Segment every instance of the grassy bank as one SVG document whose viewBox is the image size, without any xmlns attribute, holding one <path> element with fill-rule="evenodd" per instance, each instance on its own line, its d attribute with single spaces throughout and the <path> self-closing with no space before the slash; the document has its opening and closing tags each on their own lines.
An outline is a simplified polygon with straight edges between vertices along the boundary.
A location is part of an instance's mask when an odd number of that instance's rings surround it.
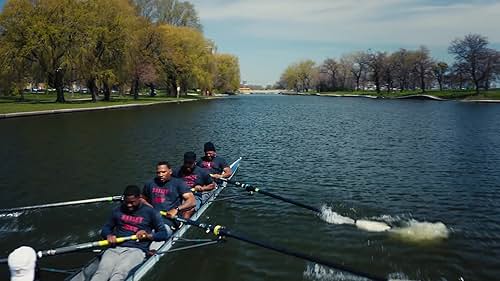
<svg viewBox="0 0 500 281">
<path fill-rule="evenodd" d="M 496 100 L 500 100 L 500 89 L 493 89 L 488 91 L 483 91 L 477 96 L 474 90 L 445 90 L 441 91 L 437 90 L 429 90 L 424 93 L 420 90 L 416 91 L 407 91 L 401 92 L 397 91 L 393 92 L 382 91 L 379 95 L 374 91 L 345 91 L 325 92 L 321 92 L 321 94 L 349 95 L 356 95 L 379 96 L 383 97 L 392 98 L 401 97 L 411 95 L 418 95 L 423 94 L 435 96 L 443 99 L 458 100 L 489 100 L 487 99 Z"/>
<path fill-rule="evenodd" d="M 0 96 L 0 114 L 22 112 L 38 111 L 64 109 L 92 108 L 117 105 L 138 104 L 158 103 L 178 100 L 174 97 L 168 97 L 164 95 L 159 95 L 154 97 L 146 96 L 140 96 L 139 99 L 135 100 L 130 96 L 112 96 L 110 101 L 98 101 L 94 103 L 91 100 L 89 95 L 83 94 L 69 94 L 65 95 L 67 102 L 65 103 L 55 103 L 56 95 L 51 93 L 46 94 L 26 94 L 23 101 L 18 97 L 6 97 Z M 197 95 L 188 95 L 180 97 L 180 99 L 204 99 L 208 97 Z"/>
</svg>

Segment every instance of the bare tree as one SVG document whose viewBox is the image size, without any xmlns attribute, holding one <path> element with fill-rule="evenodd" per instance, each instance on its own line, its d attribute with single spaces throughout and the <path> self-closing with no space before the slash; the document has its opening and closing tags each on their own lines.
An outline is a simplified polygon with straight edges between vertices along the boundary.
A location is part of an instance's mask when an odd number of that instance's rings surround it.
<svg viewBox="0 0 500 281">
<path fill-rule="evenodd" d="M 372 80 L 375 85 L 376 90 L 377 94 L 380 94 L 381 90 L 381 84 L 383 77 L 385 62 L 387 55 L 387 53 L 378 51 L 379 52 L 372 53 L 368 53 L 367 60 L 366 64 L 367 64 L 370 71 Z"/>
<path fill-rule="evenodd" d="M 330 89 L 335 91 L 337 88 L 337 82 L 336 84 L 339 67 L 339 64 L 335 59 L 331 58 L 327 58 L 323 63 L 320 68 L 320 73 L 324 73 L 327 75 L 329 83 L 330 83 Z"/>
<path fill-rule="evenodd" d="M 454 39 L 448 49 L 449 52 L 455 56 L 456 64 L 466 72 L 474 85 L 477 94 L 479 94 L 479 89 L 487 78 L 488 75 L 492 73 L 493 61 L 491 57 L 496 51 L 492 50 L 487 47 L 489 43 L 487 38 L 478 34 L 468 34 L 462 39 Z"/>
<path fill-rule="evenodd" d="M 429 49 L 422 45 L 415 53 L 415 58 L 414 71 L 417 76 L 422 92 L 425 94 L 427 85 L 426 82 L 432 74 L 432 66 L 435 64 L 431 57 Z"/>
<path fill-rule="evenodd" d="M 432 68 L 434 76 L 438 82 L 440 91 L 444 90 L 443 89 L 444 79 L 445 79 L 448 68 L 449 68 L 447 63 L 442 61 L 434 64 Z"/>
</svg>

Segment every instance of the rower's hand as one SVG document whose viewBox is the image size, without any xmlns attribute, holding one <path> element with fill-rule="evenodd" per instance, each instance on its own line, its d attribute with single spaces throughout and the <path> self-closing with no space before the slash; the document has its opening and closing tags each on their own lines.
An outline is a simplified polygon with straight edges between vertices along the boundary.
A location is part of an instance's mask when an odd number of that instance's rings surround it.
<svg viewBox="0 0 500 281">
<path fill-rule="evenodd" d="M 198 192 L 203 192 L 204 191 L 202 186 L 200 185 L 196 185 L 194 188 L 195 191 Z"/>
<path fill-rule="evenodd" d="M 215 179 L 219 179 L 222 178 L 222 174 L 210 174 L 211 177 Z"/>
<path fill-rule="evenodd" d="M 150 234 L 149 234 L 144 230 L 139 230 L 136 234 L 136 235 L 139 240 L 150 239 Z"/>
<path fill-rule="evenodd" d="M 178 212 L 179 211 L 175 208 L 173 209 L 172 209 L 166 212 L 166 217 L 169 218 L 173 218 L 177 216 Z"/>
<path fill-rule="evenodd" d="M 112 245 L 116 244 L 117 243 L 116 236 L 111 234 L 106 237 L 106 238 L 108 242 Z"/>
</svg>

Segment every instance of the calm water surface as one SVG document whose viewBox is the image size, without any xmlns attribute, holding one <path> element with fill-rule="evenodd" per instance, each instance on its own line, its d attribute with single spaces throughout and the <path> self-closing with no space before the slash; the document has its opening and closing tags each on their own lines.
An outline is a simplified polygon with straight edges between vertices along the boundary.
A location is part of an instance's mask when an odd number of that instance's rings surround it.
<svg viewBox="0 0 500 281">
<path fill-rule="evenodd" d="M 9 207 L 120 194 L 124 186 L 132 183 L 141 184 L 153 176 L 155 162 L 165 159 L 179 166 L 184 151 L 192 150 L 201 153 L 204 141 L 213 141 L 221 154 L 229 160 L 242 156 L 244 161 L 236 178 L 314 206 L 326 206 L 336 213 L 351 217 L 383 220 L 395 225 L 443 222 L 449 232 L 448 238 L 416 242 L 389 232 L 377 233 L 363 231 L 351 225 L 330 224 L 308 211 L 258 195 L 247 196 L 219 202 L 206 213 L 204 220 L 223 224 L 248 235 L 316 255 L 378 275 L 423 280 L 498 280 L 500 249 L 500 105 L 421 101 L 390 101 L 347 98 L 270 96 L 239 96 L 228 99 L 120 110 L 0 120 L 0 191 L 0 207 Z M 170 255 L 145 279 L 159 280 L 362 280 L 233 240 L 223 244 Z M 41 249 L 95 240 L 112 207 L 107 203 L 31 212 L 17 217 L 0 217 L 0 255 L 5 256 L 17 246 L 24 244 Z M 88 252 L 44 259 L 41 266 L 70 269 L 77 267 L 91 256 Z M 233 187 L 225 190 L 223 196 L 245 195 Z M 65 275 L 45 274 L 45 280 L 61 280 Z M 191 237 L 208 238 L 202 231 L 192 230 Z M 5 267 L 1 267 L 1 279 L 6 280 Z"/>
</svg>

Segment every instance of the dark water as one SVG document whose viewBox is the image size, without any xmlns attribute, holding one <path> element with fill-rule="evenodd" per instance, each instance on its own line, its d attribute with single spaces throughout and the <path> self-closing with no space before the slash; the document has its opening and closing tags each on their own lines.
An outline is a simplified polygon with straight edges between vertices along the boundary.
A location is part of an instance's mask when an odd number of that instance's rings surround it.
<svg viewBox="0 0 500 281">
<path fill-rule="evenodd" d="M 378 275 L 425 280 L 498 280 L 500 251 L 500 105 L 421 101 L 389 101 L 345 98 L 275 96 L 240 96 L 229 99 L 121 110 L 25 118 L 0 121 L 0 204 L 3 208 L 41 203 L 120 194 L 124 186 L 131 183 L 141 184 L 153 175 L 155 162 L 164 159 L 179 165 L 183 153 L 191 149 L 201 154 L 203 142 L 210 140 L 216 143 L 220 154 L 231 160 L 240 156 L 244 158 L 237 179 L 315 206 L 325 205 L 345 216 L 385 220 L 397 225 L 443 222 L 449 232 L 449 238 L 418 242 L 389 233 L 375 233 L 363 231 L 351 225 L 329 224 L 307 211 L 258 195 L 218 202 L 206 214 L 205 220 L 223 224 L 248 235 L 316 255 Z M 147 280 L 360 280 L 233 240 L 224 244 L 170 255 L 148 276 Z M 27 215 L 0 218 L 0 255 L 5 256 L 18 245 L 26 244 L 39 249 L 95 240 L 112 206 L 107 203 L 31 212 Z M 75 268 L 90 256 L 84 253 L 43 259 L 42 267 Z M 236 188 L 225 189 L 224 196 L 242 194 Z M 44 280 L 61 280 L 63 275 L 46 275 Z M 191 237 L 207 238 L 206 234 L 192 230 Z M 3 267 L 1 280 L 6 279 Z"/>
</svg>

